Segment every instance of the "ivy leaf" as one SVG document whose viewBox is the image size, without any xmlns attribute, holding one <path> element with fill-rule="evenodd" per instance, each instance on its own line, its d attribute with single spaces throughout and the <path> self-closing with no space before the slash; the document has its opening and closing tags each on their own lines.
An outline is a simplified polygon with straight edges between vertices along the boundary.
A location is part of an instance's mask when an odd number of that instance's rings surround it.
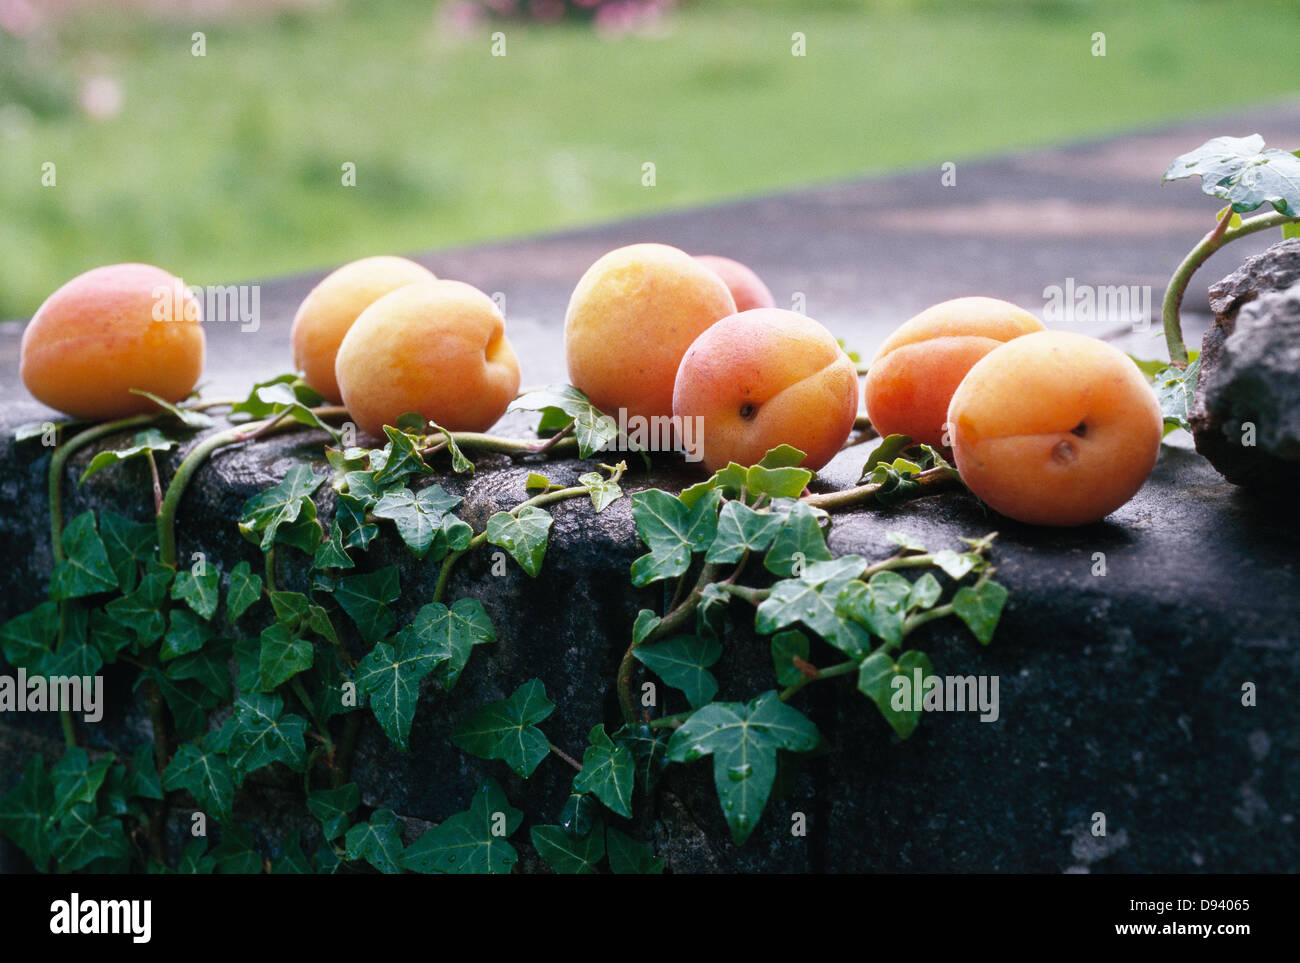
<svg viewBox="0 0 1300 963">
<path fill-rule="evenodd" d="M 116 574 L 119 588 L 123 593 L 130 593 L 137 585 L 140 565 L 148 563 L 154 555 L 157 533 L 156 524 L 136 522 L 111 511 L 103 511 L 100 517 L 100 532 L 110 562 Z"/>
<path fill-rule="evenodd" d="M 742 845 L 753 831 L 769 797 L 776 774 L 778 750 L 805 752 L 815 749 L 820 737 L 815 725 L 796 710 L 782 703 L 776 691 L 771 690 L 746 703 L 711 703 L 693 713 L 671 737 L 668 748 L 668 759 L 673 762 L 690 762 L 708 755 L 713 755 L 715 784 L 724 815 L 736 845 Z"/>
<path fill-rule="evenodd" d="M 540 572 L 547 546 L 548 536 L 553 520 L 549 512 L 537 507 L 531 506 L 518 510 L 516 515 L 509 512 L 498 512 L 489 518 L 486 531 L 488 541 L 506 550 L 530 576 L 536 577 Z"/>
<path fill-rule="evenodd" d="M 314 649 L 310 641 L 298 637 L 289 626 L 282 622 L 277 622 L 263 630 L 260 635 L 259 665 L 259 678 L 258 685 L 261 691 L 269 692 L 299 673 L 312 667 L 314 656 Z"/>
<path fill-rule="evenodd" d="M 234 704 L 234 714 L 229 723 L 227 760 L 240 774 L 246 774 L 276 762 L 282 763 L 292 770 L 302 772 L 306 766 L 305 738 L 307 723 L 300 715 L 283 713 L 283 701 L 279 695 L 243 694 Z"/>
<path fill-rule="evenodd" d="M 57 641 L 59 621 L 59 607 L 55 602 L 47 601 L 41 603 L 31 610 L 8 621 L 0 629 L 0 650 L 10 665 L 16 668 L 33 669 L 48 654 L 52 651 Z"/>
<path fill-rule="evenodd" d="M 281 415 L 287 412 L 294 421 L 324 430 L 337 440 L 339 432 L 319 418 L 309 405 L 321 403 L 324 399 L 296 377 L 281 376 L 277 379 L 255 386 L 246 401 L 232 406 L 232 413 L 246 413 L 258 418 Z"/>
<path fill-rule="evenodd" d="M 471 598 L 458 599 L 450 608 L 440 603 L 425 604 L 418 612 L 409 629 L 436 657 L 438 676 L 445 690 L 449 691 L 454 687 L 470 657 L 473 646 L 496 641 L 496 632 L 481 602 Z"/>
<path fill-rule="evenodd" d="M 177 872 L 182 874 L 197 875 L 205 875 L 212 874 L 215 869 L 215 860 L 207 852 L 208 840 L 202 836 L 191 840 L 184 848 L 178 862 Z"/>
<path fill-rule="evenodd" d="M 606 853 L 611 871 L 616 874 L 625 875 L 661 875 L 665 867 L 663 861 L 655 856 L 649 847 L 617 829 L 613 827 L 607 827 L 605 833 Z"/>
<path fill-rule="evenodd" d="M 305 510 L 297 520 L 281 524 L 277 530 L 275 539 L 276 543 L 293 547 L 308 555 L 314 555 L 324 538 L 323 526 L 315 516 L 315 503 L 308 503 L 311 507 Z"/>
<path fill-rule="evenodd" d="M 164 789 L 171 791 L 183 789 L 189 791 L 202 809 L 220 818 L 230 815 L 235 787 L 234 776 L 225 757 L 194 742 L 187 742 L 180 745 L 172 760 L 162 774 Z"/>
<path fill-rule="evenodd" d="M 770 649 L 778 683 L 784 687 L 800 683 L 804 678 L 804 674 L 795 663 L 796 658 L 807 663 L 810 656 L 810 647 L 808 638 L 801 631 L 794 630 L 778 633 L 772 637 Z"/>
<path fill-rule="evenodd" d="M 229 646 L 210 646 L 202 651 L 175 659 L 167 664 L 163 671 L 168 678 L 178 681 L 190 679 L 197 682 L 220 701 L 226 701 L 230 698 L 231 688 L 228 662 L 230 654 Z"/>
<path fill-rule="evenodd" d="M 344 528 L 340 519 L 336 517 L 330 531 L 329 538 L 323 541 L 315 553 L 312 568 L 317 569 L 328 569 L 332 568 L 347 569 L 355 567 L 355 563 L 347 553 L 345 543 Z"/>
<path fill-rule="evenodd" d="M 721 496 L 716 490 L 708 492 L 691 509 L 680 499 L 658 489 L 651 489 L 631 495 L 633 515 L 639 535 L 650 551 L 631 564 L 631 578 L 633 585 L 640 587 L 663 579 L 680 576 L 688 570 L 694 553 L 706 551 L 717 535 L 718 507 Z"/>
<path fill-rule="evenodd" d="M 108 558 L 104 544 L 97 531 L 93 512 L 87 511 L 75 517 L 65 528 L 60 539 L 65 559 L 56 565 L 51 580 L 50 597 L 56 601 L 86 596 L 118 588 L 117 575 Z"/>
<path fill-rule="evenodd" d="M 590 833 L 600 817 L 600 804 L 590 794 L 574 792 L 569 797 L 561 811 L 559 824 L 572 836 L 584 836 Z"/>
<path fill-rule="evenodd" d="M 587 472 L 578 477 L 577 482 L 588 489 L 595 513 L 598 514 L 623 495 L 622 489 L 617 483 L 598 472 Z"/>
<path fill-rule="evenodd" d="M 1008 595 L 1007 590 L 998 583 L 989 581 L 974 587 L 965 586 L 957 590 L 952 602 L 954 611 L 970 629 L 982 645 L 988 645 L 991 641 Z"/>
<path fill-rule="evenodd" d="M 562 487 L 557 485 L 544 475 L 536 472 L 530 471 L 526 477 L 525 488 L 526 491 L 547 491 L 553 488 Z"/>
<path fill-rule="evenodd" d="M 202 695 L 201 687 L 196 684 L 175 682 L 156 669 L 151 669 L 142 675 L 141 681 L 152 681 L 158 688 L 172 713 L 176 723 L 177 734 L 181 739 L 197 737 L 207 729 L 207 719 L 206 715 L 207 701 Z"/>
<path fill-rule="evenodd" d="M 423 489 L 417 494 L 404 487 L 386 492 L 372 511 L 375 516 L 392 520 L 401 538 L 418 559 L 423 559 L 441 531 L 442 519 L 460 504 L 461 498 L 449 495 L 441 486 L 435 484 Z M 435 560 L 446 554 L 445 544 L 442 551 L 435 554 Z"/>
<path fill-rule="evenodd" d="M 625 725 L 613 734 L 614 741 L 631 752 L 634 760 L 637 779 L 646 795 L 652 794 L 660 776 L 667 765 L 666 751 L 667 747 L 667 738 L 661 738 L 658 732 L 647 725 Z"/>
<path fill-rule="evenodd" d="M 220 842 L 210 853 L 217 873 L 235 875 L 256 875 L 262 873 L 263 861 L 255 847 L 250 833 L 242 827 L 234 825 L 227 825 L 222 828 L 222 837 Z"/>
<path fill-rule="evenodd" d="M 547 412 L 547 409 L 559 409 L 567 418 L 546 419 L 549 425 L 558 429 L 564 428 L 572 420 L 580 458 L 586 459 L 605 448 L 620 436 L 617 422 L 594 406 L 583 392 L 570 385 L 551 385 L 544 389 L 527 393 L 514 400 L 507 410 L 527 410 Z"/>
<path fill-rule="evenodd" d="M 334 789 L 312 791 L 307 798 L 307 809 L 321 823 L 322 831 L 327 841 L 332 841 L 344 833 L 351 821 L 350 816 L 360 805 L 360 793 L 358 785 L 352 781 Z"/>
<path fill-rule="evenodd" d="M 1176 158 L 1164 175 L 1163 182 L 1199 175 L 1203 192 L 1230 202 L 1233 210 L 1243 214 L 1269 202 L 1277 211 L 1292 217 L 1300 216 L 1300 158 L 1289 152 L 1274 148 L 1265 148 L 1263 137 L 1255 134 L 1245 138 L 1225 136 L 1213 138 L 1194 150 Z"/>
<path fill-rule="evenodd" d="M 133 755 L 133 765 L 124 786 L 126 792 L 131 797 L 155 800 L 162 800 L 164 796 L 159 775 L 156 766 L 153 746 L 148 742 L 137 747 Z"/>
<path fill-rule="evenodd" d="M 549 740 L 536 725 L 551 715 L 555 707 L 548 698 L 541 680 L 532 679 L 520 686 L 508 698 L 477 710 L 455 727 L 450 737 L 452 742 L 463 750 L 479 758 L 504 760 L 519 776 L 529 777 L 549 752 Z"/>
<path fill-rule="evenodd" d="M 210 625 L 193 612 L 187 609 L 176 608 L 171 610 L 168 630 L 164 636 L 159 655 L 160 660 L 164 662 L 193 652 L 199 651 L 208 640 L 213 637 L 213 631 Z"/>
<path fill-rule="evenodd" d="M 409 751 L 408 738 L 418 700 L 420 681 L 434 670 L 441 656 L 434 643 L 408 627 L 398 633 L 392 645 L 381 642 L 357 665 L 355 679 L 359 691 L 369 696 L 369 704 L 383 731 L 402 751 Z"/>
<path fill-rule="evenodd" d="M 860 474 L 859 484 L 865 483 L 878 465 L 890 465 L 907 449 L 913 445 L 913 441 L 909 436 L 901 434 L 892 434 L 883 438 L 868 457 Z"/>
<path fill-rule="evenodd" d="M 926 610 L 932 607 L 940 598 L 942 591 L 940 584 L 928 571 L 915 581 L 912 585 L 906 605 L 907 611 Z"/>
<path fill-rule="evenodd" d="M 281 857 L 272 864 L 271 874 L 292 874 L 305 875 L 313 872 L 310 862 L 302 849 L 299 834 L 296 832 L 285 841 Z"/>
<path fill-rule="evenodd" d="M 682 635 L 648 645 L 635 647 L 632 652 L 635 658 L 654 672 L 667 684 L 682 691 L 692 707 L 699 707 L 711 701 L 718 689 L 718 682 L 709 669 L 722 656 L 722 646 L 718 641 L 694 636 Z"/>
<path fill-rule="evenodd" d="M 872 633 L 892 646 L 896 646 L 901 642 L 907 602 L 911 596 L 912 584 L 895 572 L 884 571 L 873 574 L 867 583 L 851 582 L 842 589 L 836 603 L 837 611 L 864 626 Z"/>
<path fill-rule="evenodd" d="M 450 457 L 453 472 L 457 474 L 472 474 L 475 469 L 474 464 L 467 458 L 454 438 L 452 432 L 431 421 L 427 424 L 435 431 L 441 433 L 446 443 L 446 449 Z"/>
<path fill-rule="evenodd" d="M 857 688 L 875 703 L 881 713 L 900 738 L 906 739 L 913 733 L 919 722 L 925 679 L 934 674 L 929 658 L 917 650 L 908 650 L 899 655 L 896 661 L 891 655 L 879 652 L 872 654 L 860 665 Z M 920 670 L 921 688 L 916 688 L 916 673 Z"/>
<path fill-rule="evenodd" d="M 309 465 L 297 464 L 290 468 L 279 484 L 248 499 L 241 508 L 239 528 L 244 536 L 265 551 L 274 545 L 279 527 L 302 519 L 314 519 L 316 512 L 311 496 L 327 476 L 314 474 Z"/>
<path fill-rule="evenodd" d="M 761 602 L 756 611 L 755 626 L 759 633 L 768 634 L 800 622 L 848 655 L 858 657 L 869 639 L 850 621 L 846 620 L 841 610 L 840 596 L 845 587 L 862 583 L 854 581 L 867 565 L 860 556 L 851 555 L 836 559 L 808 564 L 800 578 L 783 580 L 773 585 L 770 596 Z"/>
<path fill-rule="evenodd" d="M 606 732 L 603 724 L 597 724 L 589 733 L 589 746 L 584 753 L 581 770 L 573 780 L 574 792 L 593 794 L 612 811 L 627 818 L 632 816 L 631 802 L 635 778 L 635 763 L 629 750 L 614 743 Z"/>
<path fill-rule="evenodd" d="M 382 873 L 391 874 L 400 874 L 403 845 L 401 839 L 401 823 L 391 810 L 383 809 L 373 813 L 368 822 L 355 824 L 346 832 L 345 841 L 347 858 L 352 861 L 364 860 Z"/>
<path fill-rule="evenodd" d="M 387 606 L 399 597 L 400 589 L 398 570 L 396 566 L 389 566 L 373 572 L 342 577 L 333 593 L 334 598 L 354 622 L 363 640 L 367 642 L 375 642 L 391 633 L 397 621 Z"/>
<path fill-rule="evenodd" d="M 134 632 L 140 647 L 148 647 L 161 638 L 166 628 L 166 620 L 162 610 L 174 573 L 171 568 L 157 561 L 151 561 L 134 592 L 109 600 L 104 609 L 110 618 Z"/>
<path fill-rule="evenodd" d="M 489 779 L 480 786 L 467 810 L 453 815 L 425 833 L 403 853 L 402 862 L 406 868 L 418 873 L 508 874 L 518 860 L 518 853 L 506 839 L 517 830 L 524 814 L 509 804 L 504 792 L 495 780 Z"/>
<path fill-rule="evenodd" d="M 196 576 L 191 569 L 183 569 L 177 572 L 171 586 L 171 599 L 184 601 L 189 608 L 202 619 L 209 620 L 215 614 L 219 603 L 220 581 L 220 573 L 217 567 L 205 563 L 202 567 L 202 574 Z"/>
<path fill-rule="evenodd" d="M 39 871 L 45 871 L 51 852 L 51 837 L 46 828 L 54 803 L 54 790 L 41 756 L 37 755 L 31 758 L 18 784 L 0 798 L 0 832 L 15 843 L 28 857 Z"/>
<path fill-rule="evenodd" d="M 782 517 L 768 512 L 759 512 L 736 500 L 732 500 L 724 504 L 719 515 L 716 535 L 706 555 L 706 561 L 713 563 L 737 563 L 748 552 L 760 552 L 768 549 L 783 523 Z"/>
<path fill-rule="evenodd" d="M 114 761 L 113 755 L 109 753 L 92 763 L 86 750 L 79 747 L 70 747 L 50 772 L 53 785 L 53 806 L 49 819 L 49 826 L 64 817 L 77 803 L 93 803 Z"/>
<path fill-rule="evenodd" d="M 227 615 L 232 623 L 242 616 L 261 596 L 264 581 L 260 576 L 252 573 L 250 564 L 246 561 L 241 561 L 232 569 L 227 590 Z"/>
<path fill-rule="evenodd" d="M 558 874 L 594 874 L 598 864 L 605 854 L 605 842 L 603 829 L 599 826 L 585 837 L 574 837 L 567 833 L 562 826 L 554 825 L 533 826 L 529 834 L 539 856 Z"/>
<path fill-rule="evenodd" d="M 53 853 L 63 871 L 76 871 L 99 859 L 121 860 L 129 856 L 130 848 L 121 820 L 111 817 L 96 818 L 96 808 L 87 804 L 81 804 L 74 807 L 60 825 L 53 841 Z"/>
<path fill-rule="evenodd" d="M 971 553 L 959 554 L 949 549 L 945 549 L 934 553 L 934 564 L 955 581 L 959 580 L 975 568 L 980 560 L 978 556 Z"/>
<path fill-rule="evenodd" d="M 186 428 L 200 429 L 212 426 L 214 422 L 212 418 L 200 411 L 182 408 L 150 392 L 138 389 L 130 389 L 131 393 L 147 398 L 168 412 L 182 423 Z"/>
<path fill-rule="evenodd" d="M 335 522 L 342 531 L 345 547 L 365 550 L 369 544 L 379 533 L 378 525 L 367 520 L 368 507 L 364 501 L 348 493 L 340 493 L 336 501 Z"/>
<path fill-rule="evenodd" d="M 170 450 L 175 446 L 175 442 L 167 438 L 156 429 L 149 429 L 135 435 L 132 445 L 121 449 L 100 451 L 92 459 L 78 481 L 80 487 L 89 477 L 107 466 L 126 461 L 149 452 Z"/>
<path fill-rule="evenodd" d="M 391 426 L 384 426 L 384 431 L 389 440 L 380 458 L 382 465 L 376 465 L 376 459 L 372 456 L 371 467 L 376 469 L 373 474 L 373 481 L 376 486 L 384 487 L 394 484 L 404 484 L 412 474 L 426 475 L 433 474 L 433 469 L 426 464 L 416 441 L 413 436 Z M 349 475 L 349 488 L 351 489 L 351 479 Z"/>
<path fill-rule="evenodd" d="M 764 560 L 764 567 L 774 574 L 785 577 L 795 575 L 812 561 L 829 561 L 833 557 L 826 545 L 825 538 L 819 526 L 819 516 L 804 502 L 795 502 L 774 538 Z"/>
<path fill-rule="evenodd" d="M 1201 362 L 1198 356 L 1184 370 L 1172 365 L 1164 367 L 1155 374 L 1152 382 L 1164 421 L 1164 435 L 1177 428 L 1190 431 L 1189 413 L 1193 403 L 1199 377 Z"/>
</svg>

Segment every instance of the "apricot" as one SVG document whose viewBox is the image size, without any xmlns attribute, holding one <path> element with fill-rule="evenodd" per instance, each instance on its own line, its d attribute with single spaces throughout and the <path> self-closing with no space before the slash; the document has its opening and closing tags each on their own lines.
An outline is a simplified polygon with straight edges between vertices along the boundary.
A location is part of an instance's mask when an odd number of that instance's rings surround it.
<svg viewBox="0 0 1300 963">
<path fill-rule="evenodd" d="M 743 263 L 719 255 L 696 255 L 694 259 L 716 273 L 724 281 L 733 297 L 738 312 L 758 308 L 769 308 L 775 306 L 775 301 L 768 287 L 753 270 Z"/>
<path fill-rule="evenodd" d="M 583 275 L 571 297 L 565 319 L 565 350 L 571 383 L 586 394 L 599 410 L 615 415 L 622 408 L 630 415 L 647 418 L 671 416 L 674 380 L 683 356 L 697 336 L 718 320 L 736 312 L 735 303 L 724 281 L 715 273 L 676 247 L 645 242 L 616 249 L 599 258 Z"/>
<path fill-rule="evenodd" d="M 949 403 L 959 383 L 975 363 L 1001 344 L 1028 333 L 1045 330 L 1042 322 L 1030 313 L 1006 301 L 985 297 L 964 297 L 936 304 L 905 322 L 879 348 L 869 367 L 864 386 L 864 398 L 867 416 L 881 437 L 897 433 L 936 447 L 947 447 L 943 429 Z"/>
<path fill-rule="evenodd" d="M 1138 491 L 1154 467 L 1162 438 L 1162 417 L 1154 392 L 1134 362 L 1115 347 L 1091 337 L 1069 332 L 1045 331 L 1013 339 L 976 362 L 953 395 L 948 415 L 955 464 L 968 487 L 995 510 L 1013 519 L 1037 525 L 1070 526 L 1096 521 L 1123 505 Z"/>
<path fill-rule="evenodd" d="M 436 279 L 432 272 L 415 262 L 397 256 L 372 256 L 343 265 L 322 279 L 303 300 L 294 318 L 291 333 L 294 364 L 309 385 L 333 404 L 339 404 L 342 399 L 335 375 L 335 359 L 345 334 L 363 310 L 381 297 L 409 283 Z"/>
<path fill-rule="evenodd" d="M 700 431 L 683 431 L 688 455 L 713 472 L 732 461 L 748 466 L 758 462 L 767 451 L 785 443 L 805 451 L 804 467 L 820 470 L 840 450 L 852 429 L 858 407 L 858 386 L 855 366 L 825 326 L 796 312 L 767 307 L 738 313 L 716 322 L 695 340 L 683 357 L 674 383 L 673 414 L 680 418 L 700 417 Z"/>
<path fill-rule="evenodd" d="M 520 374 L 516 356 L 505 334 L 503 317 L 490 296 L 465 283 L 447 280 L 423 280 L 406 285 L 378 299 L 363 311 L 343 337 L 334 367 L 344 406 L 361 431 L 381 439 L 383 425 L 394 425 L 402 413 L 415 412 L 449 430 L 484 431 L 498 421 L 519 390 Z"/>
<path fill-rule="evenodd" d="M 205 343 L 199 303 L 178 278 L 160 268 L 146 264 L 128 263 L 97 267 L 68 281 L 45 300 L 23 332 L 20 351 L 20 377 L 35 399 L 74 418 L 89 421 L 109 420 L 158 409 L 150 399 L 131 393 L 131 389 L 145 390 L 173 403 L 185 399 L 193 389 L 203 368 Z"/>
</svg>

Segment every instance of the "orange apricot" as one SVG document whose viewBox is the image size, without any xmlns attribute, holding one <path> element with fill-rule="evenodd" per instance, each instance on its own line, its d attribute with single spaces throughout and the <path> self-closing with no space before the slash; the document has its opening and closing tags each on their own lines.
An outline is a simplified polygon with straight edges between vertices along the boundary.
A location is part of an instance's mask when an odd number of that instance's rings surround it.
<svg viewBox="0 0 1300 963">
<path fill-rule="evenodd" d="M 758 308 L 769 308 L 775 306 L 775 301 L 769 289 L 759 276 L 745 264 L 726 257 L 715 255 L 696 255 L 695 259 L 720 276 L 731 293 L 735 302 L 737 312 Z"/>
</svg>

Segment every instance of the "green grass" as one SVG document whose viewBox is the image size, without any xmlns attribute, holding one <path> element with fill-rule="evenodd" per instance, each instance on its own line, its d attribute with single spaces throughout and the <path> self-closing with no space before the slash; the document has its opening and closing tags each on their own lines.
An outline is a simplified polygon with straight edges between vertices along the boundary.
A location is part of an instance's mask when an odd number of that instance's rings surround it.
<svg viewBox="0 0 1300 963">
<path fill-rule="evenodd" d="M 699 0 L 682 11 L 667 37 L 603 40 L 580 26 L 495 25 L 468 39 L 439 38 L 427 2 L 369 0 L 330 12 L 209 25 L 206 58 L 190 56 L 191 24 L 153 24 L 87 14 L 64 26 L 56 58 L 0 69 L 0 103 L 23 99 L 33 110 L 0 109 L 0 318 L 28 314 L 61 281 L 96 264 L 128 260 L 153 261 L 197 284 L 268 277 L 376 253 L 415 251 L 534 232 L 901 167 L 932 164 L 1135 127 L 1292 94 L 1283 39 L 1300 30 L 1300 6 L 1292 2 L 1103 0 L 1093 3 L 793 3 Z M 122 114 L 97 123 L 59 105 L 87 63 L 118 76 L 126 96 Z M 506 31 L 508 56 L 489 57 L 488 29 Z M 1091 57 L 1091 34 L 1106 31 L 1107 57 Z M 57 164 L 57 187 L 40 186 L 41 163 Z M 793 31 L 807 36 L 807 57 L 790 56 Z M 357 165 L 357 187 L 339 183 L 344 162 Z M 657 187 L 640 184 L 644 162 L 657 165 Z"/>
</svg>

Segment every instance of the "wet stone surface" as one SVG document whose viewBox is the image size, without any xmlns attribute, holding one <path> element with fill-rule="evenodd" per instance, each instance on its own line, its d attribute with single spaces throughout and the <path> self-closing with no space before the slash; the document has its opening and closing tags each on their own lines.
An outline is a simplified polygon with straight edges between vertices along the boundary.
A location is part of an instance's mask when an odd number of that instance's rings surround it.
<svg viewBox="0 0 1300 963">
<path fill-rule="evenodd" d="M 992 515 L 968 494 L 950 491 L 894 508 L 836 513 L 831 549 L 878 560 L 893 551 L 885 533 L 904 531 L 936 549 L 997 529 L 994 558 L 1011 596 L 993 644 L 983 649 L 960 624 L 932 623 L 913 638 L 941 674 L 997 675 L 1001 717 L 985 724 L 973 713 L 929 713 L 911 739 L 901 743 L 850 683 L 808 687 L 797 701 L 828 738 L 827 752 L 803 761 L 744 848 L 732 846 L 715 795 L 709 761 L 673 767 L 653 808 L 641 807 L 634 834 L 652 841 L 672 871 L 1294 871 L 1300 863 L 1294 806 L 1300 795 L 1300 572 L 1300 538 L 1291 508 L 1234 487 L 1188 448 L 1166 446 L 1150 481 L 1134 500 L 1100 524 L 1060 531 L 1029 528 Z M 529 385 L 564 379 L 558 328 L 569 289 L 588 263 L 610 246 L 650 238 L 740 257 L 766 275 L 779 300 L 804 290 L 810 312 L 868 356 L 893 326 L 928 303 L 968 292 L 1000 295 L 1039 310 L 1043 286 L 1087 274 L 1099 283 L 1158 284 L 1203 229 L 1164 227 L 1148 236 L 1089 234 L 887 233 L 878 225 L 889 209 L 940 204 L 936 177 L 926 171 L 422 259 L 439 273 L 507 293 L 508 326 Z M 366 805 L 393 809 L 407 820 L 407 840 L 465 806 L 484 775 L 498 778 L 528 824 L 556 821 L 572 772 L 552 756 L 527 783 L 457 750 L 446 737 L 457 720 L 536 675 L 559 708 L 542 726 L 554 744 L 578 755 L 593 724 L 618 720 L 612 682 L 637 609 L 663 607 L 661 592 L 632 588 L 627 567 L 641 551 L 626 498 L 594 517 L 586 500 L 557 503 L 545 566 L 534 580 L 512 564 L 495 576 L 486 551 L 464 558 L 447 595 L 480 599 L 498 630 L 499 642 L 477 648 L 456 689 L 446 694 L 427 679 L 406 755 L 366 722 L 352 770 Z M 999 185 L 1016 176 L 1020 195 L 1092 209 L 1106 201 L 1162 206 L 1176 222 L 1197 199 L 1105 159 L 1170 155 L 1222 131 L 1215 124 L 962 166 L 963 205 L 997 204 Z M 0 429 L 0 620 L 25 611 L 45 596 L 51 564 L 45 492 L 49 453 L 37 440 L 15 443 L 10 428 L 48 415 L 17 384 L 18 324 L 0 325 Z M 320 457 L 320 436 L 304 432 L 218 452 L 193 481 L 178 518 L 180 558 L 200 549 L 226 573 L 240 560 L 261 563 L 234 525 L 243 500 L 279 481 L 295 460 Z M 209 395 L 234 394 L 287 366 L 288 319 L 316 276 L 265 284 L 261 332 L 210 331 Z M 274 766 L 247 784 L 234 816 L 271 849 L 300 826 L 309 853 L 320 840 L 312 821 L 294 815 L 298 777 Z M 65 516 L 106 508 L 145 521 L 150 515 L 147 468 L 135 461 L 75 484 L 94 447 L 73 457 L 65 485 Z M 479 530 L 492 513 L 522 501 L 529 463 L 484 455 L 471 478 L 441 477 L 439 483 L 465 499 L 460 514 Z M 732 603 L 718 698 L 743 700 L 775 686 L 767 646 L 752 635 L 752 609 Z M 90 747 L 127 752 L 150 735 L 147 719 L 129 693 L 131 674 L 117 665 L 105 673 L 111 704 L 102 725 L 82 728 Z M 10 787 L 30 753 L 61 754 L 57 718 L 0 714 L 0 792 Z M 397 563 L 401 571 L 400 625 L 432 596 L 437 566 L 415 562 L 389 529 L 358 562 L 360 571 Z M 652 472 L 630 474 L 625 487 L 678 489 L 698 476 L 671 459 L 658 459 Z M 824 473 L 824 489 L 853 483 L 868 447 L 845 451 Z M 284 587 L 306 589 L 306 566 L 288 550 L 281 557 Z M 589 466 L 563 459 L 542 470 L 566 484 Z M 1269 120 L 1300 132 L 1300 110 L 1268 113 Z M 532 424 L 521 415 L 499 425 L 498 433 L 524 435 Z M 1153 357 L 1155 341 L 1133 334 L 1123 346 Z M 520 831 L 521 869 L 542 868 Z M 330 518 L 332 494 L 326 485 L 317 494 L 321 517 Z M 1073 176 L 1087 157 L 1108 177 Z M 1258 706 L 1242 707 L 1241 686 L 1258 686 Z M 807 818 L 807 837 L 790 834 L 795 812 Z M 180 846 L 185 826 L 174 811 L 171 844 Z M 1106 814 L 1107 837 L 1089 831 L 1097 812 Z M 1189 311 L 1205 302 L 1205 285 L 1189 294 Z M 22 865 L 5 843 L 0 868 Z M 1272 141 L 1290 139 L 1243 115 Z M 180 460 L 174 452 L 159 467 L 168 474 Z M 1207 325 L 1190 323 L 1189 342 Z"/>
</svg>

